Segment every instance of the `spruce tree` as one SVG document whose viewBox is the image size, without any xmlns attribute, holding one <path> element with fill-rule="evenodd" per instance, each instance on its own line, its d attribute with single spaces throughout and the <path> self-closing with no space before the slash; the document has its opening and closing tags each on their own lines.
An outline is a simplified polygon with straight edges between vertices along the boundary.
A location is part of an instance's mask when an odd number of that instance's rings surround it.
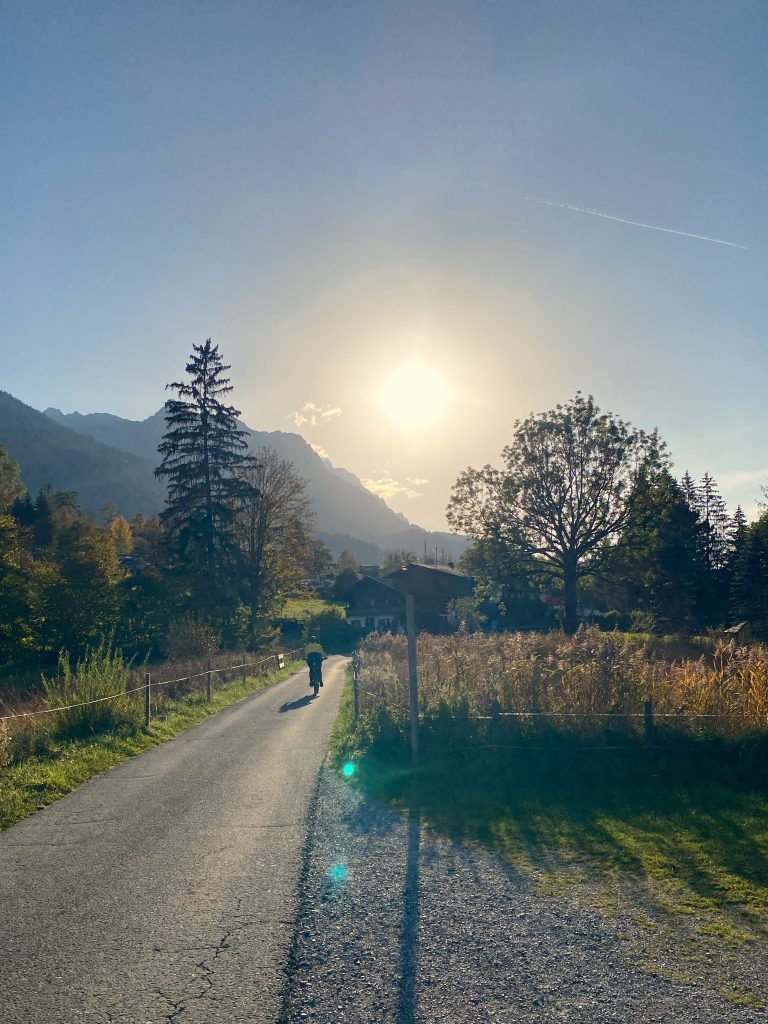
<svg viewBox="0 0 768 1024">
<path fill-rule="evenodd" d="M 737 553 L 744 540 L 748 527 L 748 522 L 742 507 L 738 505 L 730 522 L 729 531 L 730 546 L 733 554 Z"/>
<path fill-rule="evenodd" d="M 254 461 L 247 453 L 247 432 L 239 428 L 237 422 L 238 410 L 222 401 L 233 389 L 225 374 L 229 368 L 209 337 L 203 345 L 195 345 L 186 369 L 189 379 L 166 385 L 178 395 L 165 403 L 167 431 L 159 448 L 163 460 L 154 473 L 168 481 L 167 507 L 160 515 L 178 560 L 177 567 L 189 579 L 192 599 L 197 608 L 220 618 L 234 599 L 235 580 L 233 528 L 238 504 L 247 496 L 248 484 L 243 478 L 243 470 Z"/>
<path fill-rule="evenodd" d="M 697 485 L 687 471 L 680 482 L 680 488 L 687 505 L 695 513 L 696 519 L 693 526 L 701 571 L 696 600 L 696 617 L 700 627 L 711 627 L 725 624 L 728 617 L 728 596 L 730 585 L 729 573 L 732 547 L 731 533 L 732 529 L 724 500 L 719 493 L 715 479 L 706 472 Z"/>
<path fill-rule="evenodd" d="M 22 497 L 18 498 L 11 507 L 10 512 L 20 527 L 27 529 L 33 527 L 35 520 L 35 508 L 29 491 L 25 491 Z"/>
<path fill-rule="evenodd" d="M 53 492 L 49 488 L 40 490 L 35 500 L 34 509 L 33 542 L 38 552 L 43 552 L 50 548 L 54 540 L 56 527 L 52 505 L 49 495 Z"/>
<path fill-rule="evenodd" d="M 734 618 L 748 622 L 754 635 L 763 640 L 768 640 L 768 512 L 764 512 L 757 521 L 753 523 L 746 529 L 735 560 L 731 592 L 732 609 Z"/>
<path fill-rule="evenodd" d="M 705 564 L 710 572 L 715 572 L 726 567 L 728 561 L 730 524 L 725 502 L 718 490 L 715 479 L 705 472 L 700 485 L 700 517 L 702 521 Z"/>
<path fill-rule="evenodd" d="M 641 480 L 633 492 L 631 518 L 619 541 L 609 553 L 606 567 L 618 589 L 617 597 L 626 610 L 640 612 L 654 631 L 664 633 L 688 632 L 693 628 L 695 603 L 701 579 L 701 564 L 697 547 L 697 516 L 686 501 L 682 489 L 666 470 L 654 480 Z"/>
<path fill-rule="evenodd" d="M 692 511 L 699 513 L 699 495 L 698 488 L 687 469 L 680 482 L 680 486 L 684 499 Z"/>
</svg>

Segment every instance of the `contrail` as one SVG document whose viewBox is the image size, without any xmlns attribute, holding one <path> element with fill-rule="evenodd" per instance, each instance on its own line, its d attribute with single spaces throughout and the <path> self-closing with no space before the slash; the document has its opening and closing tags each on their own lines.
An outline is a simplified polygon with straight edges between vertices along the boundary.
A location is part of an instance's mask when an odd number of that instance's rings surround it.
<svg viewBox="0 0 768 1024">
<path fill-rule="evenodd" d="M 747 252 L 749 247 L 739 244 L 713 237 L 620 217 L 598 210 L 584 207 L 574 204 L 545 199 L 517 192 L 507 188 L 501 188 L 498 190 L 519 200 L 593 216 L 624 224 L 717 244 L 742 250 Z M 440 179 L 424 174 L 412 174 L 411 176 L 418 177 L 428 180 L 443 181 L 465 188 L 477 187 L 452 179 Z M 408 175 L 409 171 L 402 174 Z"/>
</svg>

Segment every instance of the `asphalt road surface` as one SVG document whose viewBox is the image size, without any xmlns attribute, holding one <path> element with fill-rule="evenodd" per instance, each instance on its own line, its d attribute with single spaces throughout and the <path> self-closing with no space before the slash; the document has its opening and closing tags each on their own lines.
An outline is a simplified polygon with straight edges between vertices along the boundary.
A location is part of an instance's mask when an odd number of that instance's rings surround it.
<svg viewBox="0 0 768 1024">
<path fill-rule="evenodd" d="M 159 1024 L 176 1020 L 182 1024 L 273 1024 L 280 1015 L 282 990 L 297 912 L 297 889 L 304 858 L 307 814 L 342 689 L 345 659 L 331 658 L 324 667 L 325 685 L 318 700 L 309 701 L 306 670 L 229 708 L 169 742 L 116 767 L 0 835 L 0 1021 L 4 1024 Z"/>
</svg>

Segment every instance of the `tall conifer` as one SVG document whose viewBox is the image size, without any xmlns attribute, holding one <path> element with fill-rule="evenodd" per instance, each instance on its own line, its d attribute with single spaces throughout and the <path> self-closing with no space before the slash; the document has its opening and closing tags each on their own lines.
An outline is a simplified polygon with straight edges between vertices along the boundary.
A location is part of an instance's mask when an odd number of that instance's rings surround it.
<svg viewBox="0 0 768 1024">
<path fill-rule="evenodd" d="M 214 614 L 222 612 L 234 589 L 232 560 L 235 548 L 232 532 L 238 502 L 245 497 L 248 486 L 241 473 L 253 460 L 247 453 L 247 433 L 237 425 L 238 410 L 222 401 L 233 389 L 225 374 L 229 368 L 209 337 L 203 345 L 195 345 L 185 370 L 190 379 L 166 385 L 178 395 L 165 403 L 167 431 L 158 449 L 163 461 L 154 472 L 168 481 L 167 507 L 160 516 L 179 559 L 178 568 L 190 577 L 195 604 Z"/>
</svg>

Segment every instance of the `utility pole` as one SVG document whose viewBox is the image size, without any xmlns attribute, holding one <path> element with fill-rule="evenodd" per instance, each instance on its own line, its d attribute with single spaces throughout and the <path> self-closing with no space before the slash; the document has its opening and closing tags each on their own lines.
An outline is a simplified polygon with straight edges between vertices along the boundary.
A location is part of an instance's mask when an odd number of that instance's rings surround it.
<svg viewBox="0 0 768 1024">
<path fill-rule="evenodd" d="M 406 624 L 408 659 L 410 728 L 412 759 L 415 764 L 418 760 L 418 749 L 419 745 L 418 722 L 419 705 L 416 646 L 415 600 L 413 594 L 407 594 L 406 599 Z"/>
</svg>

